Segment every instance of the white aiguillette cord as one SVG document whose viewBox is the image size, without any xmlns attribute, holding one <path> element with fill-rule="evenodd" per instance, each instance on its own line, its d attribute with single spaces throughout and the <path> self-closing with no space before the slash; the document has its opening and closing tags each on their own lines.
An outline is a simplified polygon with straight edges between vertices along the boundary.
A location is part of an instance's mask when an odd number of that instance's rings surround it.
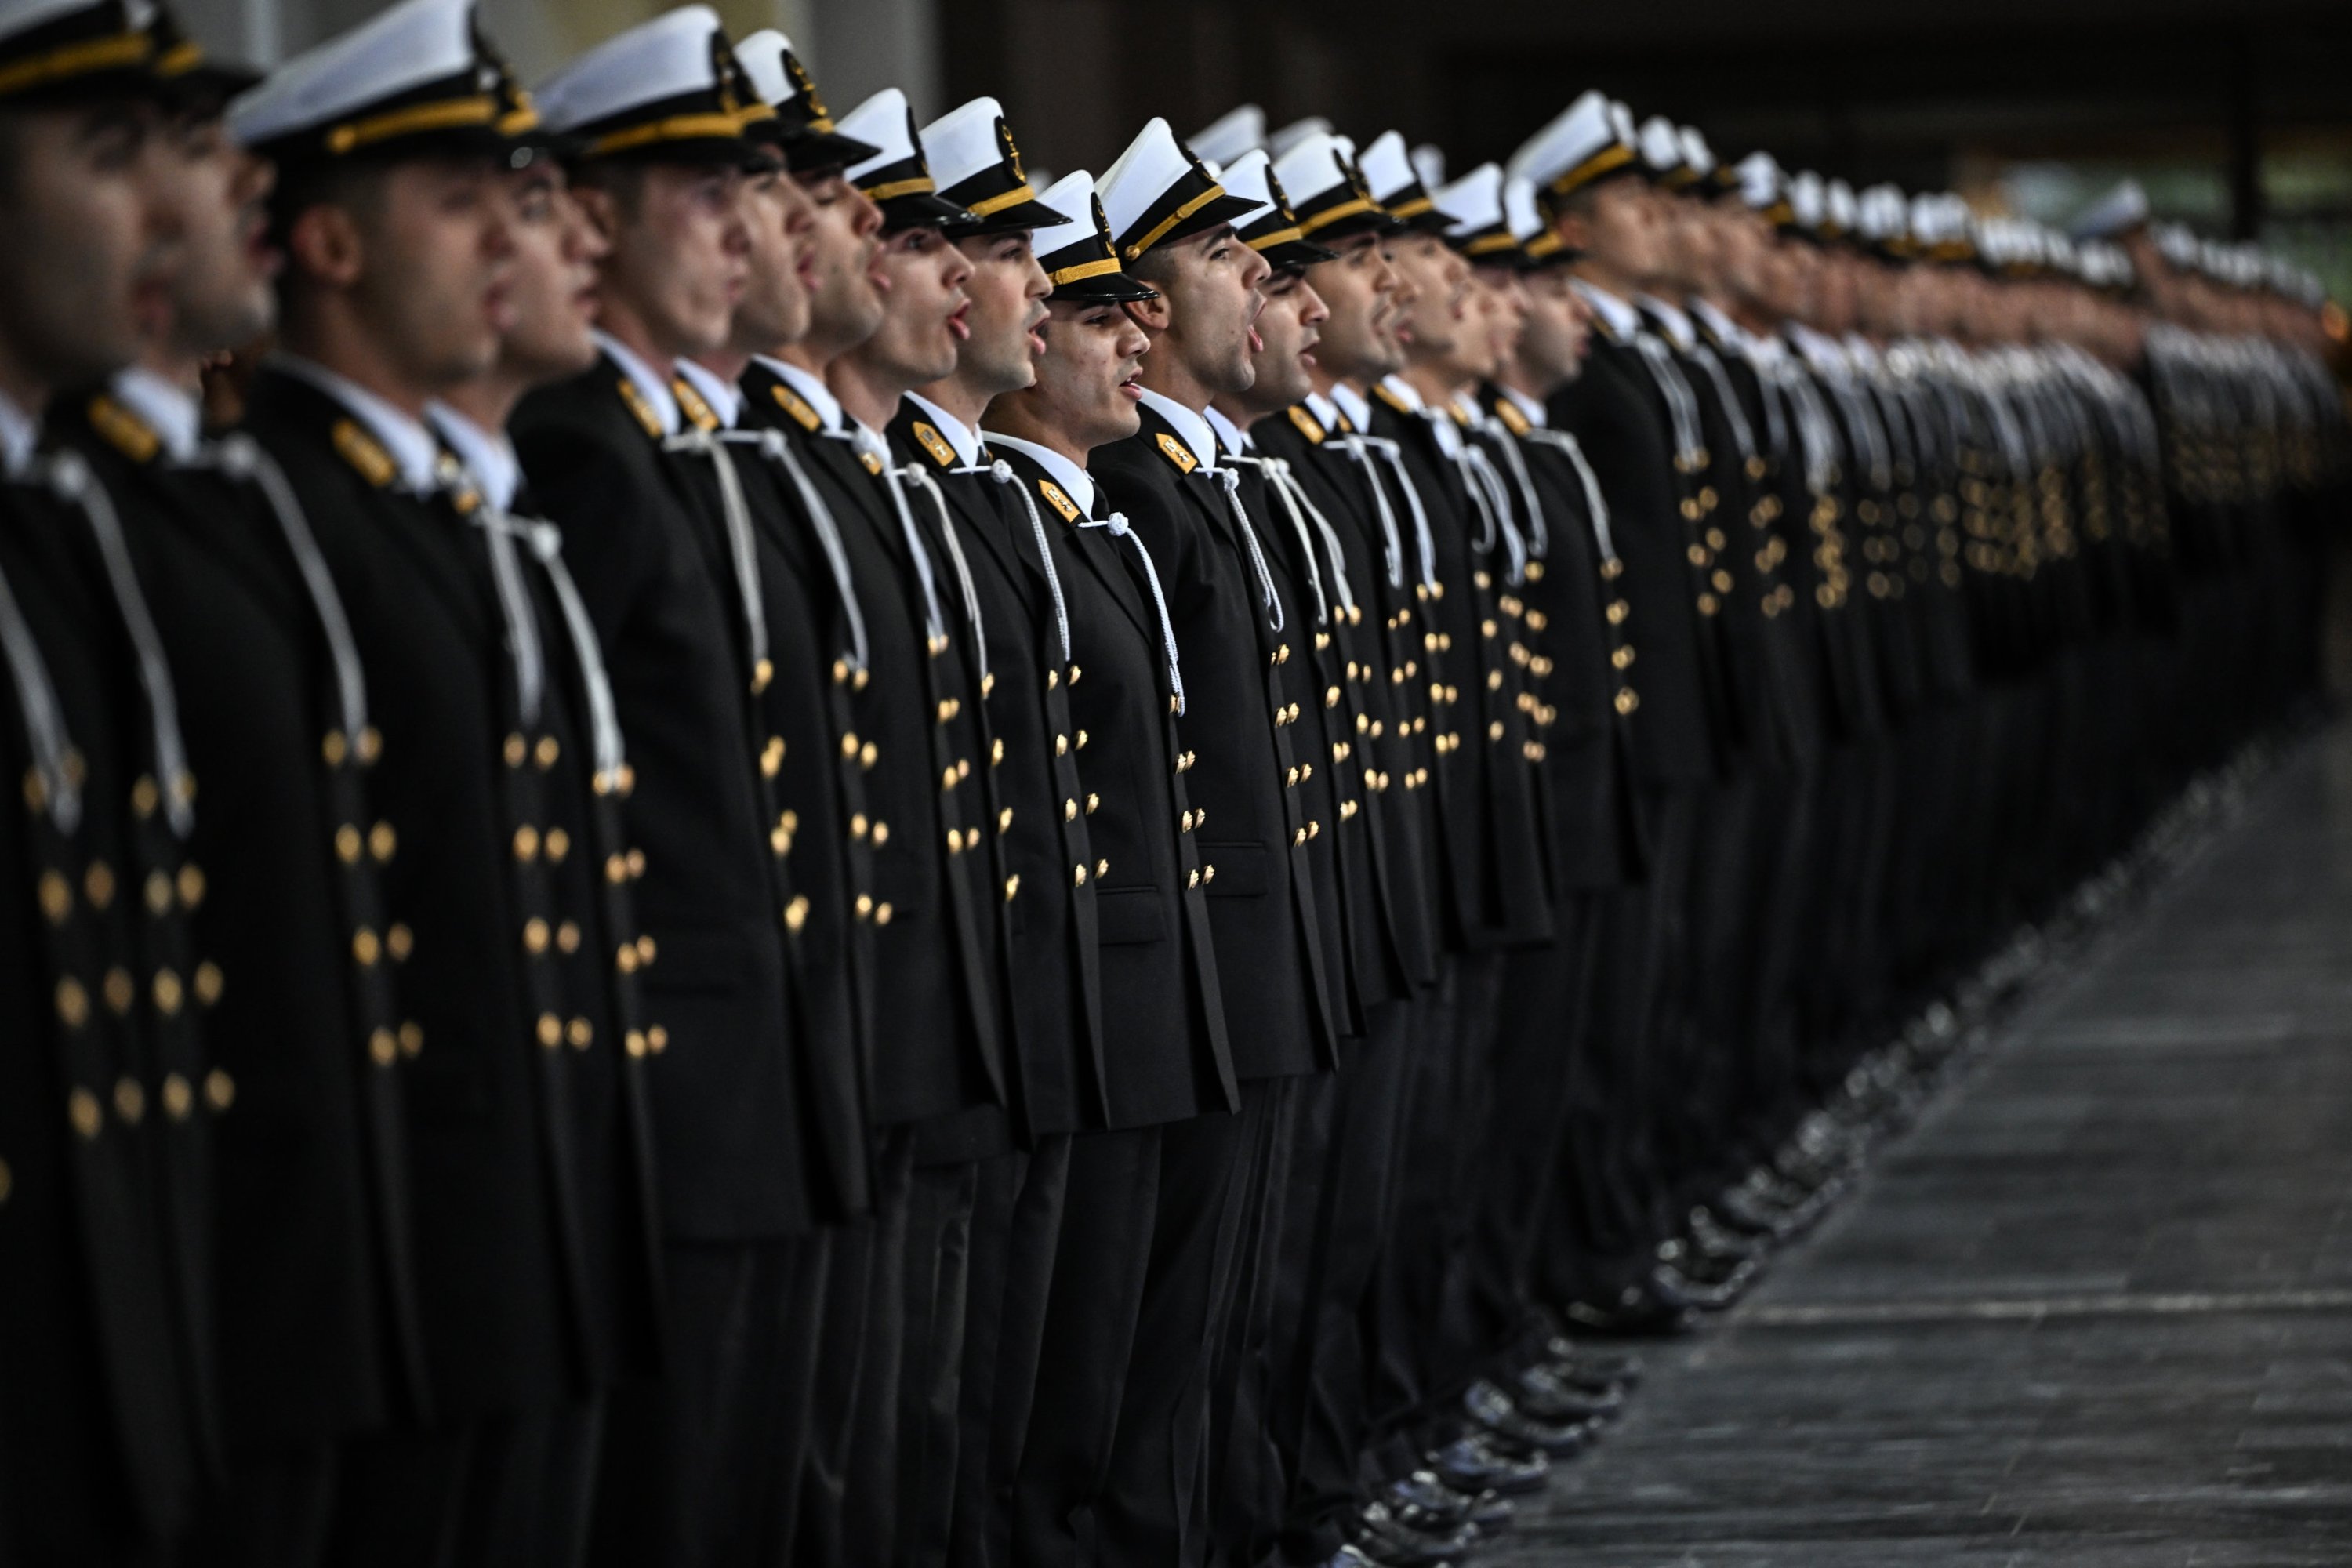
<svg viewBox="0 0 2352 1568">
<path fill-rule="evenodd" d="M 990 676 L 982 607 L 963 548 L 941 489 L 920 464 L 910 462 L 898 471 L 904 479 L 916 483 L 927 492 L 937 511 L 941 534 L 955 569 L 968 619 L 973 632 L 974 661 L 985 690 Z"/>
<path fill-rule="evenodd" d="M 868 668 L 868 645 L 862 610 L 836 521 L 781 431 L 765 429 L 755 431 L 731 430 L 719 434 L 719 441 L 755 447 L 762 459 L 783 471 L 808 515 L 835 580 L 852 645 L 842 656 L 852 672 L 862 672 Z"/>
<path fill-rule="evenodd" d="M 1538 427 L 1529 430 L 1526 438 L 1549 447 L 1564 454 L 1575 467 L 1587 503 L 1591 528 L 1603 562 L 1616 558 L 1610 516 L 1599 482 L 1575 436 L 1565 431 Z"/>
<path fill-rule="evenodd" d="M 1318 552 L 1306 526 L 1304 517 L 1285 482 L 1287 477 L 1287 464 L 1282 459 L 1228 453 L 1225 459 L 1228 463 L 1247 465 L 1258 468 L 1275 493 L 1282 500 L 1298 537 L 1307 568 L 1307 582 L 1316 602 L 1318 625 L 1328 624 L 1329 610 L 1318 563 Z"/>
<path fill-rule="evenodd" d="M 72 763 L 73 747 L 63 722 L 62 710 L 40 651 L 5 574 L 0 573 L 0 657 L 6 660 L 26 732 L 34 769 L 45 788 L 45 807 L 55 828 L 70 837 L 78 828 L 81 816 L 81 800 Z"/>
<path fill-rule="evenodd" d="M 369 715 L 364 672 L 341 596 L 296 494 L 277 461 L 252 437 L 234 432 L 201 448 L 186 466 L 219 473 L 232 479 L 253 484 L 266 502 L 293 559 L 320 627 L 334 673 L 342 734 L 356 738 L 368 726 Z"/>
<path fill-rule="evenodd" d="M 1230 468 L 1202 466 L 1202 471 L 1213 477 L 1221 487 L 1226 506 L 1243 538 L 1258 583 L 1269 629 L 1277 634 L 1285 629 L 1285 616 L 1280 599 L 1246 509 L 1239 498 L 1240 474 Z"/>
<path fill-rule="evenodd" d="M 1147 545 L 1133 531 L 1123 512 L 1113 512 L 1107 519 L 1081 521 L 1076 526 L 1086 530 L 1105 530 L 1115 539 L 1129 541 L 1142 564 L 1160 624 L 1176 714 L 1182 716 L 1187 709 L 1181 679 L 1178 647 L 1157 571 Z"/>
<path fill-rule="evenodd" d="M 951 469 L 954 474 L 984 476 L 1000 485 L 1012 486 L 1013 493 L 1020 499 L 1026 511 L 1054 605 L 1063 664 L 1066 666 L 1073 658 L 1067 612 L 1061 584 L 1040 513 L 1026 487 L 1019 484 L 1014 471 L 1009 463 L 999 459 L 984 465 L 973 465 Z"/>
<path fill-rule="evenodd" d="M 771 669 L 769 639 L 754 536 L 740 475 L 720 439 L 706 429 L 691 427 L 664 439 L 664 450 L 690 453 L 704 458 L 710 465 L 719 492 L 723 525 L 727 532 L 747 645 L 746 649 L 755 693 L 765 686 L 764 674 Z"/>
<path fill-rule="evenodd" d="M 1423 587 L 1434 589 L 1437 583 L 1433 536 L 1423 500 L 1402 460 L 1401 444 L 1392 438 L 1356 434 L 1346 438 L 1379 454 L 1391 468 L 1405 496 L 1414 523 L 1420 563 L 1420 583 Z M 1381 503 L 1384 522 L 1391 522 L 1388 504 L 1382 496 Z M 1403 585 L 1393 565 L 1391 577 L 1393 585 Z"/>
<path fill-rule="evenodd" d="M 81 510 L 95 538 L 109 584 L 132 648 L 142 688 L 147 701 L 165 820 L 175 837 L 184 841 L 193 830 L 192 785 L 178 716 L 176 692 L 160 636 L 136 574 L 111 498 L 79 454 L 64 450 L 47 458 L 38 475 L 53 494 Z"/>
<path fill-rule="evenodd" d="M 1454 458 L 1467 479 L 1465 489 L 1481 513 L 1486 530 L 1477 546 L 1482 554 L 1491 555 L 1498 541 L 1505 545 L 1508 558 L 1507 579 L 1514 586 L 1524 582 L 1527 557 L 1524 543 L 1513 520 L 1507 494 L 1500 476 L 1484 450 L 1474 442 L 1465 440 L 1458 447 Z"/>
</svg>

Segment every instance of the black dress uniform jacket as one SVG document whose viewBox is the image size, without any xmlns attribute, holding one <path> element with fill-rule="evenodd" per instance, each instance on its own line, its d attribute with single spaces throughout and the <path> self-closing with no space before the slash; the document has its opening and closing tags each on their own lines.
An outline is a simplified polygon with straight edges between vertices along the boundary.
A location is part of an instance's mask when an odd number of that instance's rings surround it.
<svg viewBox="0 0 2352 1568">
<path fill-rule="evenodd" d="M 133 779 L 146 763 L 122 695 L 126 659 L 107 597 L 75 535 L 82 521 L 50 494 L 11 482 L 0 500 L 0 755 L 9 787 L 0 845 L 0 1560 L 100 1558 L 170 1536 L 185 1522 L 205 1459 L 174 1272 L 173 1212 L 154 1183 L 166 1117 L 156 1065 L 154 975 L 140 960 L 143 889 L 131 852 Z M 215 1081 L 196 1116 L 225 1110 L 232 1090 L 226 1078 Z"/>
<path fill-rule="evenodd" d="M 512 419 L 514 443 L 538 504 L 563 531 L 566 555 L 604 647 L 635 774 L 625 818 L 644 857 L 633 866 L 639 917 L 656 943 L 657 962 L 645 976 L 646 1005 L 670 1044 L 652 1063 L 652 1091 L 666 1235 L 676 1239 L 741 1241 L 797 1234 L 812 1221 L 807 1164 L 811 1142 L 793 1028 L 784 919 L 772 871 L 772 848 L 733 634 L 739 619 L 706 566 L 706 528 L 687 477 L 633 408 L 622 367 L 606 358 L 581 376 L 527 396 Z"/>
<path fill-rule="evenodd" d="M 1328 1007 L 1298 770 L 1315 765 L 1309 746 L 1294 746 L 1280 668 L 1311 636 L 1291 604 L 1268 605 L 1221 486 L 1168 422 L 1146 405 L 1138 435 L 1091 453 L 1088 468 L 1102 489 L 1102 505 L 1123 511 L 1156 562 L 1184 661 L 1186 703 L 1177 727 L 1185 750 L 1199 760 L 1185 780 L 1194 810 L 1209 814 L 1193 834 L 1204 868 L 1216 869 L 1208 889 L 1235 1069 L 1243 1079 L 1294 1076 L 1332 1064 L 1337 1041 Z"/>
<path fill-rule="evenodd" d="M 1731 759 L 1730 737 L 1714 683 L 1714 636 L 1699 614 L 1687 563 L 1686 522 L 1680 515 L 1671 431 L 1637 350 L 1596 338 L 1582 374 L 1553 395 L 1547 406 L 1554 426 L 1576 435 L 1600 482 L 1625 571 L 1603 612 L 1626 630 L 1639 650 L 1641 676 L 1634 735 L 1639 773 L 1645 786 L 1687 784 L 1717 777 Z"/>
<path fill-rule="evenodd" d="M 1209 909 L 1202 884 L 1207 860 L 1192 830 L 1192 763 L 1179 742 L 1161 625 L 1148 585 L 1133 560 L 1137 544 L 1097 526 L 1029 455 L 1009 448 L 992 448 L 1039 504 L 1070 622 L 1072 658 L 1085 674 L 1067 689 L 1071 721 L 1093 739 L 1077 757 L 1081 781 L 1098 805 L 1088 818 L 1090 847 L 1110 870 L 1094 876 L 1101 991 L 1118 1021 L 1104 1031 L 1110 1128 L 1141 1128 L 1238 1108 L 1239 1097 Z M 1109 511 L 1098 493 L 1093 511 L 1107 520 Z"/>
<path fill-rule="evenodd" d="M 850 712 L 857 728 L 838 743 L 845 752 L 855 746 L 866 780 L 874 881 L 853 903 L 853 916 L 872 923 L 877 974 L 870 1113 L 878 1125 L 898 1125 L 1005 1106 L 992 912 L 974 901 L 995 891 L 974 884 L 986 857 L 948 853 L 946 835 L 982 831 L 985 752 L 977 742 L 962 649 L 969 629 L 952 565 L 935 561 L 929 598 L 881 474 L 866 467 L 845 434 L 823 433 L 820 417 L 783 378 L 756 362 L 743 377 L 746 426 L 776 429 L 788 440 L 838 528 L 864 617 L 870 662 L 864 680 L 851 679 Z M 928 624 L 934 601 L 940 619 L 936 631 Z"/>
<path fill-rule="evenodd" d="M 1051 545 L 1034 493 L 1008 468 L 997 470 L 984 450 L 969 469 L 946 437 L 908 402 L 887 430 L 896 459 L 924 471 L 930 486 L 909 480 L 922 507 L 947 506 L 982 615 L 987 667 L 982 711 L 988 723 L 986 791 L 992 822 L 982 845 L 962 852 L 985 856 L 990 871 L 981 891 L 998 893 L 1011 1038 L 1007 1059 L 1019 1129 L 1030 1139 L 1108 1125 L 1109 1120 L 1097 911 L 1099 858 L 1091 845 L 1090 820 L 1102 807 L 1100 792 L 1084 788 L 1078 752 L 1055 742 L 1079 728 L 1069 713 L 1072 688 L 1087 675 L 1067 634 L 1067 611 L 1056 568 L 1039 552 Z"/>
<path fill-rule="evenodd" d="M 181 900 L 192 907 L 197 942 L 226 978 L 205 1031 L 208 1062 L 236 1092 L 236 1115 L 219 1119 L 212 1147 L 215 1314 L 225 1435 L 233 1451 L 331 1438 L 429 1408 L 416 1313 L 402 1077 L 370 1061 L 370 1042 L 401 1025 L 385 968 L 358 970 L 347 957 L 358 929 L 385 929 L 380 868 L 397 853 L 396 836 L 367 813 L 357 760 L 329 761 L 329 733 L 348 734 L 365 721 L 345 708 L 344 674 L 365 678 L 352 648 L 331 651 L 317 595 L 333 586 L 304 579 L 287 529 L 309 532 L 307 519 L 278 517 L 265 493 L 220 468 L 177 466 L 156 432 L 113 395 L 95 392 L 53 412 L 49 431 L 89 460 L 112 496 L 173 672 L 190 768 L 204 784 Z"/>
<path fill-rule="evenodd" d="M 331 395 L 284 371 L 265 368 L 248 396 L 248 426 L 285 470 L 334 577 L 370 679 L 375 736 L 365 738 L 368 796 L 394 851 L 383 868 L 387 925 L 354 931 L 343 961 L 364 972 L 392 964 L 401 1017 L 415 1025 L 400 1054 L 408 1121 L 418 1300 L 436 1415 L 444 1420 L 546 1407 L 593 1390 L 651 1357 L 653 1217 L 639 1205 L 648 1160 L 610 977 L 614 954 L 639 933 L 608 929 L 602 903 L 583 702 L 552 606 L 533 601 L 551 672 L 539 724 L 523 722 L 487 542 L 467 513 L 471 492 L 413 493 L 389 454 Z M 372 1068 L 391 1054 L 371 1040 Z"/>
</svg>

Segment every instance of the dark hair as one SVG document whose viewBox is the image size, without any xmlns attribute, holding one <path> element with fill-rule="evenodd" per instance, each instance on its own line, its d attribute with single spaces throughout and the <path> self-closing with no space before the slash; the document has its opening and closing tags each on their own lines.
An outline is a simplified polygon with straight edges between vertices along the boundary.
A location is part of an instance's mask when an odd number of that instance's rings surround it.
<svg viewBox="0 0 2352 1568">
<path fill-rule="evenodd" d="M 313 206 L 334 205 L 355 211 L 372 209 L 379 196 L 387 163 L 372 160 L 349 162 L 280 164 L 268 204 L 269 237 L 274 244 L 285 247 L 299 219 Z"/>
</svg>

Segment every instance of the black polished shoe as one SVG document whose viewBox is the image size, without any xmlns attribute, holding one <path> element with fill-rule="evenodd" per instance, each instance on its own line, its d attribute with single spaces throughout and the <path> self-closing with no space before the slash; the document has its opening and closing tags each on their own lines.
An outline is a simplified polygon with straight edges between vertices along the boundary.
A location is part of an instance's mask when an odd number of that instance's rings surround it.
<svg viewBox="0 0 2352 1568">
<path fill-rule="evenodd" d="M 1527 1368 L 1514 1379 L 1508 1392 L 1514 1403 L 1522 1410 L 1544 1421 L 1559 1424 L 1615 1416 L 1622 1408 L 1623 1395 L 1615 1385 L 1597 1390 L 1578 1385 L 1554 1373 L 1549 1368 L 1538 1365 Z"/>
<path fill-rule="evenodd" d="M 1467 1524 L 1446 1531 L 1423 1531 L 1406 1524 L 1382 1501 L 1367 1503 L 1349 1527 L 1354 1544 L 1378 1563 L 1394 1568 L 1430 1568 L 1449 1563 L 1475 1547 L 1479 1537 L 1475 1527 Z"/>
<path fill-rule="evenodd" d="M 1769 1235 L 1760 1235 L 1727 1224 L 1703 1205 L 1693 1209 L 1689 1216 L 1688 1238 L 1702 1255 L 1739 1259 L 1759 1255 L 1769 1247 Z"/>
<path fill-rule="evenodd" d="M 1675 1337 L 1689 1332 L 1696 1324 L 1696 1314 L 1686 1305 L 1664 1300 L 1646 1281 L 1624 1288 L 1614 1300 L 1599 1302 L 1580 1301 L 1570 1303 L 1564 1314 L 1573 1329 L 1580 1332 L 1600 1337 L 1652 1338 Z"/>
<path fill-rule="evenodd" d="M 1552 1465 L 1541 1453 L 1524 1454 L 1507 1451 L 1475 1431 L 1425 1456 L 1427 1465 L 1444 1485 L 1457 1491 L 1475 1496 L 1491 1492 L 1507 1498 L 1541 1492 L 1548 1484 Z"/>
<path fill-rule="evenodd" d="M 1628 1391 L 1639 1385 L 1644 1370 L 1641 1356 L 1631 1352 L 1596 1349 L 1578 1344 L 1565 1334 L 1549 1336 L 1542 1352 L 1545 1364 L 1556 1374 L 1580 1387 L 1621 1386 Z"/>
<path fill-rule="evenodd" d="M 1718 1279 L 1694 1279 L 1668 1262 L 1661 1262 L 1652 1271 L 1648 1280 L 1652 1290 L 1663 1301 L 1696 1312 L 1718 1312 L 1735 1304 L 1753 1280 L 1756 1271 L 1751 1264 L 1733 1270 Z"/>
<path fill-rule="evenodd" d="M 1541 1420 L 1519 1409 L 1507 1394 L 1495 1384 L 1481 1380 L 1465 1392 L 1463 1401 L 1465 1410 L 1486 1433 L 1507 1446 L 1539 1452 L 1555 1458 L 1568 1458 L 1582 1450 L 1590 1437 L 1590 1430 L 1584 1423 L 1554 1423 Z"/>
<path fill-rule="evenodd" d="M 1454 1529 L 1472 1521 L 1473 1498 L 1448 1486 L 1434 1471 L 1423 1468 L 1389 1483 L 1381 1498 L 1397 1517 L 1417 1530 Z"/>
</svg>

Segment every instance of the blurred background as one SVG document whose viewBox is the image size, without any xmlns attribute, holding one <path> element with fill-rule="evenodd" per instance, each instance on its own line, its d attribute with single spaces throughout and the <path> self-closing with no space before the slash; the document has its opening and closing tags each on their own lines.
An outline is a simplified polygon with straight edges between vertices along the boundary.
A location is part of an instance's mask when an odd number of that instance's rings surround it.
<svg viewBox="0 0 2352 1568">
<path fill-rule="evenodd" d="M 1245 100 L 1264 104 L 1273 124 L 1320 113 L 1360 138 L 1390 127 L 1445 148 L 1457 168 L 1498 156 L 1587 86 L 1701 127 L 1721 157 L 1769 147 L 1789 166 L 1813 165 L 1854 181 L 1958 188 L 1979 206 L 2061 223 L 2124 174 L 2139 178 L 2158 212 L 2214 237 L 2257 237 L 2322 274 L 2337 300 L 2352 300 L 2352 4 L 2336 0 L 1631 0 L 1616 5 L 1563 5 L 1556 0 L 718 0 L 730 29 L 783 28 L 839 112 L 886 84 L 902 87 L 924 118 L 982 91 L 998 96 L 1031 163 L 1058 171 L 1107 164 L 1148 115 L 1164 113 L 1183 135 Z M 384 0 L 179 0 L 175 9 L 215 48 L 268 64 L 363 18 Z M 656 0 L 482 0 L 486 27 L 528 78 L 665 5 Z"/>
</svg>

